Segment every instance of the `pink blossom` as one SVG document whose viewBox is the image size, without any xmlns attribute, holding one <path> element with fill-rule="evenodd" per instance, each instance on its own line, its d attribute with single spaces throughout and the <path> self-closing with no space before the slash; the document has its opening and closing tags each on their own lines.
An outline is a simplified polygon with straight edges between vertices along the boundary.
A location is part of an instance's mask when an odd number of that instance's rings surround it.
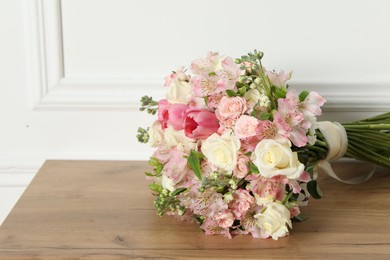
<svg viewBox="0 0 390 260">
<path fill-rule="evenodd" d="M 241 220 L 252 206 L 254 206 L 255 202 L 254 197 L 250 195 L 249 191 L 244 189 L 237 189 L 233 194 L 233 200 L 229 205 L 229 207 L 232 211 L 235 218 Z"/>
<path fill-rule="evenodd" d="M 264 67 L 264 71 L 265 73 L 268 77 L 272 85 L 279 88 L 287 87 L 287 81 L 291 79 L 292 72 L 287 73 L 282 70 L 279 73 L 273 70 L 274 71 L 267 71 Z"/>
<path fill-rule="evenodd" d="M 274 139 L 274 140 L 278 139 L 287 138 L 288 136 L 288 132 L 289 128 L 287 124 L 281 119 L 279 115 L 276 110 L 274 115 L 274 119 L 273 122 L 272 122 L 268 120 L 259 121 L 258 125 L 256 129 L 256 134 L 259 139 L 259 140 L 270 139 Z"/>
<path fill-rule="evenodd" d="M 298 216 L 300 214 L 300 210 L 299 207 L 292 207 L 290 210 L 290 214 L 291 218 Z"/>
<path fill-rule="evenodd" d="M 187 165 L 187 160 L 188 159 L 184 158 L 184 154 L 181 150 L 174 148 L 172 148 L 170 153 L 170 157 L 167 163 L 165 164 L 163 169 L 167 176 L 168 177 L 176 184 L 180 182 L 188 171 L 188 169 L 186 169 Z"/>
<path fill-rule="evenodd" d="M 251 233 L 254 238 L 267 238 L 268 236 L 265 232 L 260 229 L 256 222 L 258 221 L 253 216 L 262 211 L 263 207 L 259 206 L 255 206 L 249 210 L 241 220 L 241 225 L 243 226 L 247 233 Z"/>
<path fill-rule="evenodd" d="M 173 104 L 169 107 L 168 112 L 168 122 L 167 120 L 168 125 L 171 125 L 174 129 L 178 131 L 184 129 L 184 122 L 186 114 L 187 108 L 188 110 L 188 105 L 180 104 Z"/>
<path fill-rule="evenodd" d="M 228 206 L 225 201 L 224 203 L 223 196 L 223 195 L 211 189 L 207 189 L 203 192 L 201 193 L 200 194 L 198 190 L 195 196 L 196 196 L 193 200 L 191 206 L 190 204 L 190 208 L 194 211 L 195 214 L 210 217 L 212 217 L 219 212 L 223 210 L 228 208 Z"/>
<path fill-rule="evenodd" d="M 316 116 L 321 115 L 322 111 L 321 110 L 321 106 L 323 106 L 326 101 L 325 99 L 316 92 L 314 91 L 310 92 L 304 101 L 300 102 L 298 94 L 297 94 L 295 89 L 289 89 L 287 93 L 286 97 L 292 105 L 296 106 L 299 111 L 303 113 L 306 117 L 309 116 Z"/>
<path fill-rule="evenodd" d="M 208 99 L 208 105 L 207 103 L 208 108 L 212 109 L 216 109 L 218 106 L 221 100 L 224 96 L 222 93 L 217 93 L 219 94 L 210 95 Z"/>
<path fill-rule="evenodd" d="M 256 146 L 261 140 L 258 136 L 252 136 L 254 137 L 245 138 L 247 139 L 242 139 L 241 142 L 242 151 L 245 153 L 249 152 L 253 152 L 254 151 Z M 257 132 L 257 127 L 256 130 Z"/>
<path fill-rule="evenodd" d="M 214 215 L 214 219 L 220 227 L 224 228 L 228 228 L 232 226 L 234 221 L 234 217 L 231 211 L 227 209 L 218 212 Z"/>
<path fill-rule="evenodd" d="M 222 69 L 218 70 L 215 74 L 220 78 L 217 82 L 218 90 L 221 92 L 225 90 L 232 89 L 234 89 L 236 81 L 240 75 L 241 71 L 239 68 L 239 66 L 235 63 L 233 59 L 229 57 L 227 57 L 222 60 L 221 66 L 222 64 Z"/>
<path fill-rule="evenodd" d="M 307 129 L 303 127 L 305 126 L 304 121 L 305 119 L 303 114 L 298 110 L 298 106 L 293 103 L 287 99 L 278 99 L 278 110 L 277 112 L 284 121 L 288 126 L 289 138 L 296 147 L 302 147 L 306 145 L 308 140 L 307 135 Z"/>
<path fill-rule="evenodd" d="M 309 182 L 311 179 L 310 174 L 307 172 L 305 171 L 304 170 L 298 179 L 299 181 L 304 182 Z"/>
<path fill-rule="evenodd" d="M 193 73 L 197 75 L 202 75 L 207 76 L 210 72 L 214 71 L 220 60 L 220 58 L 218 52 L 212 52 L 210 51 L 205 59 L 198 59 L 192 62 L 190 68 Z"/>
<path fill-rule="evenodd" d="M 160 122 L 163 129 L 167 128 L 168 124 L 169 114 L 168 110 L 171 105 L 166 99 L 163 99 L 158 102 L 158 121 Z"/>
<path fill-rule="evenodd" d="M 190 83 L 192 84 L 194 93 L 196 97 L 202 97 L 219 93 L 222 92 L 218 90 L 217 82 L 218 78 L 215 76 L 205 76 L 207 77 L 201 76 L 195 76 L 191 78 Z"/>
<path fill-rule="evenodd" d="M 185 136 L 196 139 L 205 139 L 209 136 L 217 131 L 219 127 L 219 122 L 215 114 L 208 110 L 192 110 L 187 113 L 184 124 L 185 124 L 184 131 L 185 129 Z"/>
<path fill-rule="evenodd" d="M 225 126 L 232 127 L 234 122 L 235 121 L 243 114 L 247 111 L 246 100 L 240 97 L 232 97 L 224 96 L 221 100 L 215 112 L 217 117 Z"/>
<path fill-rule="evenodd" d="M 171 73 L 171 74 L 165 77 L 165 81 L 164 86 L 166 87 L 170 85 L 174 79 L 175 77 L 175 73 Z"/>
<path fill-rule="evenodd" d="M 199 227 L 203 230 L 204 230 L 206 235 L 211 235 L 220 234 L 225 236 L 226 238 L 230 239 L 232 238 L 228 228 L 226 228 L 220 227 L 216 221 L 212 219 L 206 218 L 202 225 Z"/>
<path fill-rule="evenodd" d="M 266 178 L 260 175 L 253 175 L 253 174 L 246 177 L 246 180 L 250 180 L 250 184 L 249 188 L 253 193 L 257 195 L 257 198 L 267 200 L 267 201 L 274 200 L 283 200 L 285 193 L 285 189 L 287 182 L 288 184 L 288 179 L 284 176 L 279 175 L 271 178 Z"/>
<path fill-rule="evenodd" d="M 259 122 L 259 120 L 254 117 L 246 115 L 243 115 L 239 117 L 234 126 L 234 132 L 236 136 L 240 139 L 243 139 L 257 135 L 256 134 L 256 128 Z"/>
<path fill-rule="evenodd" d="M 244 178 L 247 176 L 249 169 L 248 165 L 249 161 L 249 157 L 244 154 L 240 153 L 239 153 L 237 157 L 237 163 L 235 168 L 233 171 L 233 175 L 238 178 Z"/>
<path fill-rule="evenodd" d="M 318 116 L 322 114 L 321 107 L 322 106 L 323 106 L 326 101 L 323 97 L 316 92 L 312 90 L 306 98 L 302 103 L 300 107 L 301 107 L 301 109 L 304 113 L 309 115 Z"/>
</svg>

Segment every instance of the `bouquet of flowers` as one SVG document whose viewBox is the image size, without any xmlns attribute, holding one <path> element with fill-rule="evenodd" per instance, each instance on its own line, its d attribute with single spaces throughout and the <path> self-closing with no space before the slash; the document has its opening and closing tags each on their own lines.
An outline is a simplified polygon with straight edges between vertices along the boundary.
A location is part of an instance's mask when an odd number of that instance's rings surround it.
<svg viewBox="0 0 390 260">
<path fill-rule="evenodd" d="M 390 168 L 390 113 L 364 120 L 342 125 L 330 122 L 316 122 L 325 100 L 318 92 L 303 91 L 299 93 L 287 85 L 292 73 L 271 71 L 262 66 L 263 52 L 255 51 L 235 60 L 211 51 L 206 58 L 193 61 L 187 71 L 183 66 L 172 72 L 165 80 L 166 98 L 157 102 L 145 95 L 141 100 L 142 106 L 139 110 L 158 115 L 158 119 L 147 129 L 139 128 L 138 141 L 148 143 L 156 149 L 149 162 L 154 171 L 145 173 L 152 182 L 149 187 L 156 196 L 154 203 L 158 215 L 173 215 L 179 219 L 197 222 L 207 235 L 222 234 L 228 238 L 233 234 L 250 234 L 254 237 L 276 239 L 287 235 L 292 225 L 291 220 L 302 220 L 306 218 L 300 213 L 300 206 L 306 205 L 309 197 L 318 198 L 322 195 L 316 180 L 316 172 L 320 168 L 334 174 L 328 162 L 344 156 L 372 162 Z"/>
</svg>

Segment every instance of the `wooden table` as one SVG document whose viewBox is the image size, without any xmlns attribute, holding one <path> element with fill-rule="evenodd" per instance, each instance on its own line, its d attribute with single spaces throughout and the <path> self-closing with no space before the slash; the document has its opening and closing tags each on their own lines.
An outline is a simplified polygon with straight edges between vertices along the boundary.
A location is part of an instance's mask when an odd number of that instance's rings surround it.
<svg viewBox="0 0 390 260">
<path fill-rule="evenodd" d="M 294 223 L 290 236 L 277 241 L 256 239 L 249 236 L 237 236 L 230 240 L 220 236 L 205 236 L 194 223 L 179 223 L 171 217 L 167 216 L 160 218 L 155 214 L 152 201 L 143 172 L 149 168 L 145 162 L 116 161 L 47 161 L 43 166 L 3 224 L 0 228 L 0 259 L 125 259 L 129 258 L 186 259 L 208 259 L 215 258 L 224 259 L 235 258 L 239 259 L 280 258 L 286 259 L 307 258 L 359 258 L 390 259 L 390 170 L 382 170 L 366 183 L 359 185 L 346 185 L 324 176 L 320 176 L 320 184 L 326 197 L 319 201 L 313 200 L 302 211 L 310 218 L 302 223 Z M 353 173 L 361 168 L 360 164 L 341 165 L 337 168 L 344 167 Z"/>
</svg>

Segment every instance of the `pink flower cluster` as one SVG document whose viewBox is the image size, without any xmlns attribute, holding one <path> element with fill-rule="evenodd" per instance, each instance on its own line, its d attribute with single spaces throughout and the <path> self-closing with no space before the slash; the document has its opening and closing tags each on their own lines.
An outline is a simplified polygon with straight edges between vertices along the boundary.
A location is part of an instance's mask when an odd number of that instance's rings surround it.
<svg viewBox="0 0 390 260">
<path fill-rule="evenodd" d="M 236 64 L 235 60 L 211 51 L 206 58 L 195 60 L 190 67 L 190 72 L 180 69 L 166 78 L 167 98 L 158 102 L 158 119 L 149 130 L 149 142 L 156 148 L 153 159 L 158 161 L 160 168 L 152 179 L 155 185 L 160 185 L 159 196 L 173 193 L 177 204 L 170 206 L 169 213 L 183 220 L 198 221 L 207 235 L 220 234 L 230 238 L 232 234 L 251 234 L 255 237 L 277 239 L 288 234 L 288 228 L 292 226 L 290 219 L 300 214 L 299 208 L 307 199 L 306 183 L 312 179 L 299 160 L 296 150 L 315 143 L 317 126 L 316 117 L 321 114 L 321 107 L 325 101 L 317 92 L 298 93 L 293 89 L 287 89 L 286 81 L 291 78 L 291 73 L 278 73 L 265 70 L 255 72 L 251 69 L 254 62 L 243 61 Z M 271 90 L 278 89 L 278 98 Z"/>
</svg>

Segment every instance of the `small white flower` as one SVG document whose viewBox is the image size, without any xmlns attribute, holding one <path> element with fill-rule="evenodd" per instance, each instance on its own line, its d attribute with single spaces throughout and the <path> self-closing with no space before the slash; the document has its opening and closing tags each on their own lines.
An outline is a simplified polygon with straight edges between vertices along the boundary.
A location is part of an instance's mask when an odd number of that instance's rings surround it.
<svg viewBox="0 0 390 260">
<path fill-rule="evenodd" d="M 291 228 L 292 226 L 290 218 L 290 211 L 283 205 L 277 202 L 271 202 L 266 205 L 262 212 L 253 216 L 255 217 L 257 226 L 264 231 L 267 235 L 271 236 L 275 241 L 280 237 L 285 237 L 288 233 L 288 229 L 287 224 Z"/>
</svg>

